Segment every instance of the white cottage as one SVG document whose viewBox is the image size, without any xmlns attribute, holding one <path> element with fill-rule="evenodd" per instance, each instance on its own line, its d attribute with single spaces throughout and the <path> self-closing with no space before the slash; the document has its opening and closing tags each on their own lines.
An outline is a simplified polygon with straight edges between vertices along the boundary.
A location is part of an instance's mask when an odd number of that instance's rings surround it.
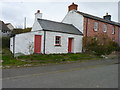
<svg viewBox="0 0 120 90">
<path fill-rule="evenodd" d="M 36 14 L 35 15 L 35 21 L 32 28 L 31 32 L 21 34 L 17 34 L 16 36 L 11 38 L 10 41 L 10 50 L 15 54 L 21 53 L 25 55 L 33 54 L 34 53 L 49 54 L 53 54 L 70 53 L 78 53 L 82 52 L 82 39 L 83 35 L 82 32 L 75 27 L 71 24 L 67 24 L 59 22 L 52 21 L 48 20 L 41 19 L 42 17 L 42 13 L 38 10 Z"/>
</svg>

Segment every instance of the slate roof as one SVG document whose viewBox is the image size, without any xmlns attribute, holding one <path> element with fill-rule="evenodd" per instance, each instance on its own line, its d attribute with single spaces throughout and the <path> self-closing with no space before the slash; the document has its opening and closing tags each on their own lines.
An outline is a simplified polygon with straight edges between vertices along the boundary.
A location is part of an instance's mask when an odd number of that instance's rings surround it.
<svg viewBox="0 0 120 90">
<path fill-rule="evenodd" d="M 0 21 L 0 30 L 5 31 L 10 31 L 10 30 L 5 24 L 3 21 Z"/>
<path fill-rule="evenodd" d="M 78 11 L 76 11 L 77 13 L 83 15 L 85 17 L 86 17 L 97 20 L 103 22 L 108 23 L 114 25 L 120 26 L 120 23 L 119 23 L 112 21 L 106 20 L 102 18 L 95 16 L 85 13 Z"/>
<path fill-rule="evenodd" d="M 79 35 L 83 35 L 82 32 L 81 32 L 75 27 L 71 24 L 69 24 L 58 22 L 48 20 L 42 19 L 38 19 L 39 24 L 40 24 L 43 29 L 43 30 L 50 31 L 59 32 L 66 33 Z"/>
</svg>

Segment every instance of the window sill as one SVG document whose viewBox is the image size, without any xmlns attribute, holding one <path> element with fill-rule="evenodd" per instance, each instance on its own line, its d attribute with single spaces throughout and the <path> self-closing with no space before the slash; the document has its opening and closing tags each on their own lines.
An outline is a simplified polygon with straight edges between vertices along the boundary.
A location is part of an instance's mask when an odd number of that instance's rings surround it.
<svg viewBox="0 0 120 90">
<path fill-rule="evenodd" d="M 105 33 L 108 31 L 103 31 Z"/>
<path fill-rule="evenodd" d="M 60 45 L 53 45 L 56 46 L 62 46 Z"/>
<path fill-rule="evenodd" d="M 98 32 L 98 29 L 94 29 L 94 32 Z"/>
</svg>

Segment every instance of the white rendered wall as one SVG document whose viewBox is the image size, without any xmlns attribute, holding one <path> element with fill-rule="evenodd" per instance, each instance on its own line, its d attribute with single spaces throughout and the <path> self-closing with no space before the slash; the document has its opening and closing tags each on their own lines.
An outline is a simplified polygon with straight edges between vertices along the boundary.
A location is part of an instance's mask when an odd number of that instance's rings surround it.
<svg viewBox="0 0 120 90">
<path fill-rule="evenodd" d="M 33 23 L 32 30 L 30 31 L 35 31 L 42 30 L 42 28 L 37 20 L 35 20 L 34 25 Z"/>
<path fill-rule="evenodd" d="M 12 24 L 8 24 L 7 27 L 11 30 L 15 29 L 14 28 Z"/>
<path fill-rule="evenodd" d="M 41 47 L 41 51 L 43 54 L 43 39 L 44 41 L 43 34 L 44 34 L 43 31 L 38 31 L 36 32 L 32 32 L 20 34 L 17 34 L 15 37 L 15 53 L 18 54 L 16 53 L 21 53 L 27 55 L 34 53 L 34 36 L 37 35 L 42 35 L 42 39 L 41 42 L 42 40 L 41 44 L 42 42 Z M 12 52 L 13 54 L 13 38 L 11 38 L 10 41 L 10 49 Z"/>
<path fill-rule="evenodd" d="M 47 31 L 46 34 L 46 40 L 45 44 L 46 42 L 45 46 L 46 50 L 45 51 L 46 54 L 50 54 L 59 53 L 57 54 L 62 53 L 68 53 L 68 38 L 74 38 L 74 39 L 73 43 L 74 41 L 73 46 L 73 51 L 71 52 L 75 53 L 79 53 L 82 52 L 82 36 L 78 35 L 68 34 L 64 33 L 54 32 Z M 61 46 L 55 46 L 55 36 L 61 36 Z"/>
<path fill-rule="evenodd" d="M 62 53 L 68 53 L 68 38 L 74 38 L 73 41 L 73 48 L 72 52 L 74 53 L 78 53 L 82 52 L 82 36 L 78 35 L 68 34 L 64 33 L 52 32 L 46 31 L 46 35 L 45 48 L 45 53 L 47 54 Z M 20 54 L 28 55 L 34 53 L 34 36 L 37 35 L 42 35 L 41 49 L 41 53 L 43 53 L 44 41 L 44 31 L 39 31 L 35 32 L 32 32 L 21 34 L 16 35 L 15 38 L 15 54 L 22 53 Z M 55 36 L 61 36 L 61 46 L 55 46 Z M 13 38 L 11 38 L 10 41 L 10 49 L 13 53 Z M 32 48 L 29 47 L 32 46 Z"/>
<path fill-rule="evenodd" d="M 64 23 L 72 24 L 83 33 L 83 29 L 84 17 L 81 15 L 77 13 L 76 14 L 76 10 L 71 10 L 71 12 L 70 10 L 62 21 Z"/>
</svg>

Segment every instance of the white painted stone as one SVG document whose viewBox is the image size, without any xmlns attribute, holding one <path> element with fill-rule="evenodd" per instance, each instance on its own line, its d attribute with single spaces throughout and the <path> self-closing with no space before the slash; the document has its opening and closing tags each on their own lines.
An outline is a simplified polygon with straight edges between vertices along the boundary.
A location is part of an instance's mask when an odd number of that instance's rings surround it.
<svg viewBox="0 0 120 90">
<path fill-rule="evenodd" d="M 69 11 L 62 21 L 64 23 L 72 24 L 83 33 L 83 29 L 84 17 L 76 12 L 76 10 L 73 10 Z"/>
<path fill-rule="evenodd" d="M 30 31 L 35 31 L 42 30 L 42 28 L 39 23 L 38 21 L 39 20 L 35 21 L 32 27 L 32 30 Z"/>
<path fill-rule="evenodd" d="M 7 27 L 12 31 L 14 28 L 14 26 L 10 23 L 6 25 L 8 26 Z"/>
<path fill-rule="evenodd" d="M 20 34 L 17 34 L 15 37 L 15 53 L 21 53 L 27 55 L 35 53 L 34 52 L 34 36 L 37 35 L 42 35 L 42 40 L 41 44 L 42 42 L 41 46 L 41 50 L 43 53 L 43 31 L 35 31 L 37 32 L 32 32 Z M 10 41 L 10 49 L 12 52 L 13 54 L 13 38 L 11 38 Z M 33 48 L 30 48 L 31 45 Z"/>
<path fill-rule="evenodd" d="M 68 53 L 68 38 L 72 37 L 73 38 L 74 38 L 73 44 L 73 48 L 72 52 L 74 53 L 78 53 L 82 52 L 82 36 L 80 35 L 76 35 L 64 33 L 54 32 L 46 31 L 45 49 L 45 54 L 55 54 L 64 53 Z M 34 52 L 34 37 L 36 35 L 42 35 L 41 49 L 41 53 L 43 53 L 44 43 L 44 31 L 35 31 L 37 32 L 32 32 L 21 34 L 16 35 L 15 38 L 15 54 L 20 53 L 27 55 L 35 53 Z M 61 46 L 55 46 L 55 36 L 61 36 Z M 10 41 L 10 49 L 12 52 L 13 54 L 13 38 L 11 38 Z M 33 48 L 30 49 L 29 46 L 32 45 L 33 47 Z"/>
<path fill-rule="evenodd" d="M 73 52 L 74 53 L 78 53 L 82 52 L 82 36 L 78 35 L 68 34 L 64 33 L 54 32 L 47 31 L 46 34 L 46 47 L 45 45 L 46 50 L 46 54 L 50 54 L 61 53 L 68 53 L 68 38 L 70 38 L 70 37 L 74 38 L 73 47 L 72 53 Z M 55 36 L 61 36 L 61 46 L 55 46 Z"/>
</svg>

